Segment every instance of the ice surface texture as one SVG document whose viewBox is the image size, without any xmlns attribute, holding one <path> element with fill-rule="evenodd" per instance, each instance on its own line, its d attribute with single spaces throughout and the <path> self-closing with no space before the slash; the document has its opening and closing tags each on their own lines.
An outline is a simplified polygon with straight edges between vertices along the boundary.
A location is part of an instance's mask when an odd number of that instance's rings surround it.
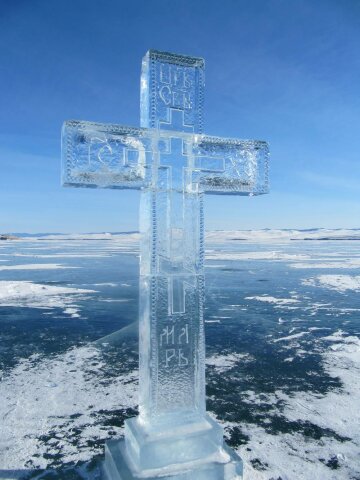
<svg viewBox="0 0 360 480">
<path fill-rule="evenodd" d="M 169 468 L 169 478 L 200 478 L 199 469 L 205 468 L 207 478 L 241 478 L 241 461 L 224 449 L 221 428 L 205 415 L 205 352 L 203 310 L 204 275 L 203 268 L 204 246 L 203 193 L 220 194 L 255 195 L 268 192 L 268 148 L 265 142 L 224 139 L 202 135 L 204 76 L 204 61 L 200 59 L 150 50 L 143 59 L 141 81 L 141 128 L 136 128 L 74 121 L 66 122 L 63 129 L 63 184 L 70 186 L 141 189 L 140 220 L 141 244 L 140 279 L 140 416 L 127 422 L 123 457 L 128 459 L 132 476 L 118 472 L 118 478 L 156 477 Z M 108 447 L 106 465 L 108 475 L 114 476 L 113 447 Z M 179 473 L 196 469 L 196 473 Z"/>
</svg>

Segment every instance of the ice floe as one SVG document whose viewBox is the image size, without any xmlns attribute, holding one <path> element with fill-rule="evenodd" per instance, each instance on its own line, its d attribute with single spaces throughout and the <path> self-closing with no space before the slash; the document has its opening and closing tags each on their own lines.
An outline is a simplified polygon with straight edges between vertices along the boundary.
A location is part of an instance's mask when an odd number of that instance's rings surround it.
<svg viewBox="0 0 360 480">
<path fill-rule="evenodd" d="M 310 332 L 300 332 L 295 334 L 294 334 L 283 337 L 278 338 L 273 340 L 273 343 L 276 343 L 282 341 L 289 341 L 303 337 L 303 336 L 308 334 Z"/>
<path fill-rule="evenodd" d="M 275 229 L 253 230 L 216 231 L 211 231 L 206 233 L 206 242 L 213 243 L 232 241 L 277 242 L 281 241 L 286 242 L 294 240 L 360 240 L 360 229 L 316 229 L 299 230 L 293 229 Z"/>
<path fill-rule="evenodd" d="M 360 291 L 360 276 L 342 275 L 321 275 L 311 278 L 302 280 L 303 285 L 306 285 L 326 288 L 340 292 L 346 292 L 347 290 Z"/>
<path fill-rule="evenodd" d="M 265 295 L 263 296 L 253 296 L 245 297 L 246 300 L 256 300 L 262 302 L 269 303 L 277 305 L 287 305 L 292 304 L 299 303 L 299 300 L 294 298 L 278 298 L 271 296 Z"/>
<path fill-rule="evenodd" d="M 45 270 L 66 269 L 70 269 L 81 268 L 79 267 L 62 265 L 60 264 L 23 264 L 19 265 L 12 265 L 0 266 L 0 271 L 13 270 Z"/>
<path fill-rule="evenodd" d="M 0 306 L 23 307 L 27 307 L 44 309 L 63 308 L 65 313 L 69 314 L 75 318 L 78 317 L 78 306 L 73 303 L 77 300 L 82 300 L 87 295 L 95 292 L 94 290 L 35 283 L 28 281 L 0 281 Z"/>
<path fill-rule="evenodd" d="M 11 256 L 17 257 L 40 258 L 95 258 L 99 258 L 112 256 L 107 252 L 101 253 L 67 253 L 57 252 L 59 253 L 49 254 L 35 254 L 37 253 L 28 254 L 20 253 L 14 254 Z"/>
<path fill-rule="evenodd" d="M 304 254 L 293 254 L 276 251 L 256 251 L 242 252 L 230 251 L 232 252 L 217 250 L 206 250 L 205 255 L 206 259 L 216 260 L 272 260 L 276 261 L 289 260 L 302 260 L 311 259 L 310 255 Z"/>
<path fill-rule="evenodd" d="M 305 263 L 294 263 L 289 265 L 290 267 L 300 269 L 349 269 L 360 268 L 360 259 L 354 258 L 353 259 L 335 260 L 330 262 L 324 263 L 311 263 L 313 262 Z"/>
<path fill-rule="evenodd" d="M 224 372 L 233 368 L 238 363 L 241 361 L 251 361 L 251 356 L 246 353 L 230 353 L 228 354 L 217 354 L 210 357 L 206 359 L 206 364 L 215 368 L 216 371 L 220 372 Z"/>
</svg>

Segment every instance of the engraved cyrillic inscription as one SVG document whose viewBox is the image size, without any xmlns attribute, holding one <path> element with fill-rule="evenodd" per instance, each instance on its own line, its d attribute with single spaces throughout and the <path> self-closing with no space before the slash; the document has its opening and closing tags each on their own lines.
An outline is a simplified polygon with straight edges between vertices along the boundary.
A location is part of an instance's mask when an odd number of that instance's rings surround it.
<svg viewBox="0 0 360 480">
<path fill-rule="evenodd" d="M 165 367 L 167 368 L 175 366 L 184 367 L 189 365 L 189 360 L 181 348 L 179 349 L 171 348 L 173 349 L 166 349 L 165 352 Z"/>
<path fill-rule="evenodd" d="M 169 368 L 170 365 L 173 360 L 176 356 L 176 349 L 172 348 L 173 349 L 166 349 L 165 354 L 165 364 L 166 368 Z"/>
<path fill-rule="evenodd" d="M 174 65 L 165 63 L 160 65 L 160 83 L 167 84 L 176 87 L 187 89 L 192 88 L 192 83 L 187 70 L 186 67 L 181 67 Z"/>
<path fill-rule="evenodd" d="M 166 368 L 177 366 L 182 367 L 189 365 L 189 353 L 186 351 L 189 347 L 185 348 L 189 343 L 189 325 L 186 324 L 181 326 L 170 325 L 166 325 L 161 332 L 159 336 L 159 341 L 160 347 L 166 347 L 164 353 L 160 356 L 164 358 Z"/>
<path fill-rule="evenodd" d="M 179 366 L 187 366 L 189 364 L 189 360 L 188 359 L 184 354 L 182 349 L 179 349 Z"/>
<path fill-rule="evenodd" d="M 160 335 L 160 346 L 167 345 L 173 345 L 175 344 L 174 329 L 175 328 L 174 325 L 172 327 L 166 326 L 163 330 L 163 331 Z"/>
<path fill-rule="evenodd" d="M 118 137 L 112 138 L 106 138 L 92 137 L 89 142 L 88 151 L 88 162 L 90 167 L 93 164 L 99 163 L 105 167 L 111 168 L 128 167 L 134 167 L 141 168 L 145 167 L 146 161 L 146 152 L 145 147 L 141 140 L 130 136 L 120 138 L 119 140 Z"/>
<path fill-rule="evenodd" d="M 185 324 L 184 326 L 179 326 L 175 327 L 175 325 L 166 325 L 161 332 L 159 336 L 159 340 L 160 346 L 164 346 L 164 345 L 168 346 L 189 344 L 189 325 Z"/>
<path fill-rule="evenodd" d="M 190 73 L 189 68 L 168 64 L 161 64 L 159 74 L 159 86 L 158 90 L 160 99 L 165 106 L 184 109 L 191 109 L 192 107 L 191 93 L 193 89 L 193 84 Z"/>
<path fill-rule="evenodd" d="M 178 338 L 178 342 L 179 344 L 183 344 L 183 343 L 187 344 L 189 343 L 189 339 L 188 324 L 186 324 L 185 327 L 182 327 Z"/>
<path fill-rule="evenodd" d="M 99 138 L 95 137 L 90 139 L 88 150 L 88 155 L 89 167 L 94 163 L 99 163 L 106 167 L 109 167 L 113 165 L 117 165 L 124 164 L 124 149 L 119 149 L 115 142 L 111 145 L 106 140 Z"/>
</svg>

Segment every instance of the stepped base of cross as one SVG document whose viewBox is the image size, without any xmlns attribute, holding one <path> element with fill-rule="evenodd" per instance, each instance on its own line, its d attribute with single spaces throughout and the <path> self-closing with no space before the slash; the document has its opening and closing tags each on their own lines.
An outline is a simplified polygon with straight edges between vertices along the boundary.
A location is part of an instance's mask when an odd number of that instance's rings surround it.
<svg viewBox="0 0 360 480">
<path fill-rule="evenodd" d="M 125 440 L 113 440 L 106 443 L 105 450 L 105 461 L 103 465 L 103 480 L 136 480 L 140 479 L 153 480 L 157 479 L 168 480 L 243 480 L 243 468 L 241 458 L 223 442 L 223 428 L 207 415 L 204 419 L 176 426 L 172 425 L 167 428 L 155 429 L 150 429 L 140 423 L 138 418 L 133 418 L 125 422 Z"/>
</svg>

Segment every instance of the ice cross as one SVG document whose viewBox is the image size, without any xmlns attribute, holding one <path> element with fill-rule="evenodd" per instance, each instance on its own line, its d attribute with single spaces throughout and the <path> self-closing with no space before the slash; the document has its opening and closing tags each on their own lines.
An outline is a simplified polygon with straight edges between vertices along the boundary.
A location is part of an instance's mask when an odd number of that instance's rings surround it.
<svg viewBox="0 0 360 480">
<path fill-rule="evenodd" d="M 203 135 L 204 59 L 149 50 L 143 59 L 141 81 L 141 128 L 76 121 L 65 122 L 63 129 L 63 185 L 80 187 L 129 188 L 141 190 L 140 219 L 140 337 L 140 386 L 139 417 L 126 421 L 124 441 L 107 442 L 104 475 L 107 479 L 163 478 L 205 480 L 242 478 L 241 459 L 224 444 L 221 427 L 205 413 L 205 353 L 203 311 L 204 281 L 204 237 L 203 194 L 259 195 L 267 192 L 268 147 L 265 142 L 217 138 Z"/>
</svg>

